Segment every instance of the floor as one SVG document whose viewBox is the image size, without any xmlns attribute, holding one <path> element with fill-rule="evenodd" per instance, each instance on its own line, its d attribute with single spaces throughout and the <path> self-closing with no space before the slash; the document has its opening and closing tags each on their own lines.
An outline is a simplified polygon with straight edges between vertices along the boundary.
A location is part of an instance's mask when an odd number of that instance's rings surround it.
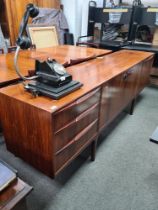
<svg viewBox="0 0 158 210">
<path fill-rule="evenodd" d="M 122 113 L 115 121 L 100 137 L 97 152 L 96 161 L 91 163 L 88 157 L 87 159 L 88 150 L 86 151 L 80 156 L 54 180 L 51 179 L 30 166 L 26 163 L 6 150 L 6 149 L 3 137 L 0 138 L 0 158 L 8 163 L 18 170 L 18 173 L 21 178 L 34 187 L 34 189 L 27 199 L 28 209 L 31 210 L 158 210 L 158 145 L 149 141 L 149 137 L 158 125 L 158 88 L 148 87 L 141 94 L 137 101 L 134 113 L 135 114 L 131 116 L 126 113 Z"/>
</svg>

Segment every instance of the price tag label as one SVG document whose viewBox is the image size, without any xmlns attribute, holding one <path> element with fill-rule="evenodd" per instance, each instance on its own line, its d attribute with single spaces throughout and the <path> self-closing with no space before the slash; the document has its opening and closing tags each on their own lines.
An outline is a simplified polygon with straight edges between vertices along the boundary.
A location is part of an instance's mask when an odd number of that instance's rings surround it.
<svg viewBox="0 0 158 210">
<path fill-rule="evenodd" d="M 103 9 L 103 12 L 106 13 L 127 13 L 128 11 L 128 9 L 120 9 L 122 8 L 118 9 L 108 8 L 107 9 Z"/>
<path fill-rule="evenodd" d="M 158 8 L 149 8 L 148 7 L 147 12 L 158 12 Z"/>
</svg>

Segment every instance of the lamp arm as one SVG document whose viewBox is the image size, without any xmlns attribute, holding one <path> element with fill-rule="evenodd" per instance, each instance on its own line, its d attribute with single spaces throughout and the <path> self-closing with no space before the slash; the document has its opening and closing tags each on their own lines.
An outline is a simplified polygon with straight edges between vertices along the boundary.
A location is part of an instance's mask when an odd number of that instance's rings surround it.
<svg viewBox="0 0 158 210">
<path fill-rule="evenodd" d="M 29 17 L 33 17 L 32 18 L 37 16 L 39 12 L 38 8 L 36 7 L 32 4 L 28 4 L 22 20 L 20 26 L 18 38 L 16 44 L 17 42 L 17 47 L 14 58 L 14 65 L 16 72 L 21 79 L 25 81 L 26 80 L 30 80 L 35 79 L 39 76 L 26 77 L 24 76 L 20 73 L 20 69 L 18 65 L 18 61 L 20 49 L 27 49 L 31 46 L 31 42 L 29 38 L 27 36 L 23 36 L 24 33 L 26 29 L 28 23 Z"/>
<path fill-rule="evenodd" d="M 20 46 L 18 46 L 15 53 L 14 60 L 14 65 L 16 72 L 20 78 L 26 81 L 26 80 L 30 80 L 35 79 L 39 76 L 26 77 L 21 74 L 19 68 L 18 64 L 18 60 L 20 48 Z"/>
</svg>

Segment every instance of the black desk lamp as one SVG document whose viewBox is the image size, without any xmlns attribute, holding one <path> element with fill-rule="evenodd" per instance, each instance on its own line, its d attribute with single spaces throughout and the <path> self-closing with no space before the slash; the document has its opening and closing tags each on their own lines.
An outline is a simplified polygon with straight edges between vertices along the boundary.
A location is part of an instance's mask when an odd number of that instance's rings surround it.
<svg viewBox="0 0 158 210">
<path fill-rule="evenodd" d="M 28 83 L 24 84 L 24 88 L 35 96 L 40 95 L 48 96 L 54 99 L 58 99 L 77 89 L 79 89 L 82 85 L 80 82 L 72 80 L 72 76 L 66 72 L 66 69 L 54 59 L 48 58 L 47 61 L 41 62 L 37 60 L 36 59 L 35 68 L 35 76 L 30 77 L 26 77 L 21 74 L 18 65 L 18 58 L 20 50 L 21 49 L 26 49 L 30 48 L 31 44 L 31 41 L 29 37 L 23 35 L 26 33 L 26 29 L 29 17 L 33 18 L 37 16 L 39 13 L 39 9 L 35 6 L 32 4 L 28 4 L 21 23 L 18 38 L 16 44 L 17 42 L 17 48 L 14 59 L 14 65 L 17 73 L 20 78 L 24 81 L 29 80 L 33 80 Z"/>
<path fill-rule="evenodd" d="M 24 80 L 29 80 L 37 78 L 37 76 L 29 77 L 24 77 L 20 72 L 18 65 L 18 58 L 20 49 L 24 49 L 23 50 L 27 49 L 31 47 L 31 42 L 30 38 L 24 35 L 26 32 L 26 28 L 28 23 L 29 17 L 33 18 L 35 17 L 39 14 L 39 10 L 36 6 L 32 4 L 28 4 L 25 11 L 24 16 L 21 23 L 18 37 L 16 42 L 17 46 L 16 53 L 15 51 L 14 63 L 15 69 L 19 77 Z"/>
</svg>

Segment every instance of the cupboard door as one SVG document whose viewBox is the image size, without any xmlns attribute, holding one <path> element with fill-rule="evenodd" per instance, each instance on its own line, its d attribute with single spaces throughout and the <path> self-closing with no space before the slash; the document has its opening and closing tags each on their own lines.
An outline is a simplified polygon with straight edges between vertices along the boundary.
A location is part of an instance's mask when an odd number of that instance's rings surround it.
<svg viewBox="0 0 158 210">
<path fill-rule="evenodd" d="M 132 100 L 133 99 L 135 98 L 136 94 L 137 83 L 139 74 L 139 65 L 137 65 L 135 66 L 130 69 L 125 73 L 124 74 L 123 78 L 124 82 L 124 92 L 123 101 L 124 105 L 123 105 L 124 107 L 128 105 Z"/>
<path fill-rule="evenodd" d="M 102 89 L 101 103 L 100 114 L 100 118 L 99 127 L 100 129 L 105 126 L 109 124 L 116 116 L 122 109 L 123 96 L 124 88 L 123 74 L 122 74 L 114 78 L 104 85 Z"/>
<path fill-rule="evenodd" d="M 153 60 L 150 58 L 143 62 L 139 77 L 139 80 L 138 93 L 146 86 L 149 84 L 150 74 L 152 66 L 152 64 Z"/>
</svg>

